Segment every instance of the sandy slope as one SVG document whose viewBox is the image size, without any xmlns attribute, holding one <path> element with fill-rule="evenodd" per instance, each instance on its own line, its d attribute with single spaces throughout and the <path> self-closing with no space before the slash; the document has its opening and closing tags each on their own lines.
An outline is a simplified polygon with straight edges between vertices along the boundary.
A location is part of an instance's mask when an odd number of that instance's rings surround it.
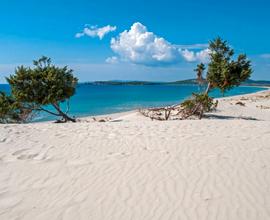
<svg viewBox="0 0 270 220">
<path fill-rule="evenodd" d="M 242 97 L 228 98 L 220 101 L 220 108 L 216 113 L 211 115 L 211 119 L 161 122 L 147 120 L 136 112 L 116 118 L 115 122 L 63 124 L 44 123 L 23 125 L 0 125 L 0 220 L 23 219 L 113 219 L 118 220 L 139 219 L 170 219 L 193 220 L 197 219 L 260 220 L 270 219 L 270 108 L 270 91 L 257 94 L 245 96 L 249 100 L 241 100 L 246 106 L 234 105 Z"/>
</svg>

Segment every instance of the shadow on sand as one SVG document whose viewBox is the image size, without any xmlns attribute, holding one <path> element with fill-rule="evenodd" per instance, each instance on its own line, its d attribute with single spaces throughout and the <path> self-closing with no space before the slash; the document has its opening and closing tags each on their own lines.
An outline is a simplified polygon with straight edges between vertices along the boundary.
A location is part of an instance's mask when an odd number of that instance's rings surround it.
<svg viewBox="0 0 270 220">
<path fill-rule="evenodd" d="M 206 118 L 213 119 L 227 119 L 225 120 L 232 119 L 238 119 L 247 120 L 260 121 L 256 118 L 251 117 L 239 116 L 233 116 L 219 115 L 209 114 L 205 116 Z"/>
</svg>

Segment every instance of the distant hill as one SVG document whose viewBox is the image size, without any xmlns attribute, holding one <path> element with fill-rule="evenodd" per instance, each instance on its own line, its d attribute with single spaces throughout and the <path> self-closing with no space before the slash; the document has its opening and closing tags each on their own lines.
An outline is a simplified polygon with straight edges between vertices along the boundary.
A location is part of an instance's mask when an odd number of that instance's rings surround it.
<svg viewBox="0 0 270 220">
<path fill-rule="evenodd" d="M 115 80 L 111 81 L 96 81 L 91 83 L 91 84 L 98 85 L 151 85 L 164 84 L 163 82 L 161 83 L 156 82 L 142 81 L 122 81 Z"/>
<path fill-rule="evenodd" d="M 254 80 L 248 79 L 250 80 L 246 80 L 243 84 L 244 85 L 259 86 L 270 86 L 270 81 L 264 80 Z"/>
<path fill-rule="evenodd" d="M 170 82 L 164 83 L 167 84 L 177 84 L 186 85 L 184 84 L 189 85 L 194 85 L 198 84 L 197 80 L 195 79 L 187 79 L 185 80 L 181 80 Z M 206 83 L 206 81 L 203 82 Z"/>
<path fill-rule="evenodd" d="M 197 84 L 197 83 L 196 79 L 189 79 L 185 80 L 182 80 L 170 82 L 161 82 L 143 81 L 124 81 L 118 80 L 100 81 L 89 82 L 81 83 L 82 84 L 102 85 L 164 85 L 181 84 Z"/>
<path fill-rule="evenodd" d="M 188 79 L 184 80 L 180 80 L 171 82 L 160 82 L 142 81 L 122 81 L 118 80 L 104 81 L 100 81 L 81 83 L 82 84 L 103 85 L 145 85 L 194 85 L 198 84 L 196 79 Z M 270 86 L 270 81 L 262 80 L 252 80 L 250 79 L 241 84 L 243 85 L 252 86 Z"/>
</svg>

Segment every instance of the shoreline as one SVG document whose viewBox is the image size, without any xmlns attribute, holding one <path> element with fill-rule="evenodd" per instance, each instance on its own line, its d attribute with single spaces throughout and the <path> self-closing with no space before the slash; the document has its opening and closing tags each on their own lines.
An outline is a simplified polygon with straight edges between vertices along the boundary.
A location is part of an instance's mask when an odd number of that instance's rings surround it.
<svg viewBox="0 0 270 220">
<path fill-rule="evenodd" d="M 132 110 L 124 111 L 120 112 L 104 114 L 92 115 L 80 117 L 76 117 L 77 121 L 78 119 L 77 123 L 84 122 L 93 122 L 95 121 L 90 121 L 94 118 L 98 120 L 101 120 L 111 118 L 111 119 L 106 122 L 108 122 L 116 120 L 119 118 L 127 116 L 130 114 L 133 114 L 138 112 L 138 109 L 134 109 Z M 270 90 L 270 87 L 262 86 L 242 86 L 245 87 L 252 87 L 261 88 L 265 89 L 265 90 L 249 93 L 238 95 L 233 95 L 225 97 L 213 98 L 216 100 L 230 99 L 232 97 L 237 97 L 255 94 L 260 93 L 265 91 Z M 36 123 L 45 123 L 50 122 L 54 123 L 55 120 L 50 120 L 48 121 L 44 121 L 30 122 L 27 124 Z"/>
<path fill-rule="evenodd" d="M 91 113 L 80 116 L 75 116 L 75 117 L 78 121 L 87 119 L 85 120 L 92 118 L 108 118 L 110 117 L 114 119 L 115 118 L 119 116 L 125 115 L 131 113 L 137 112 L 139 108 L 134 108 L 136 109 L 126 110 L 128 109 L 121 110 L 117 110 L 117 112 L 111 113 L 99 113 L 93 114 Z M 27 123 L 39 123 L 54 122 L 57 120 L 52 117 L 50 120 L 50 116 L 45 115 L 41 114 L 41 117 L 37 117 L 36 120 Z M 239 87 L 243 87 L 258 88 L 265 89 L 269 89 L 270 87 L 263 86 L 244 85 Z M 232 95 L 227 97 L 223 97 L 215 98 L 216 99 L 225 99 L 230 97 L 239 96 L 237 95 Z M 176 104 L 181 103 L 181 101 L 174 101 L 176 102 L 172 102 L 172 105 Z M 161 106 L 167 106 L 169 105 L 163 104 L 158 105 Z M 151 106 L 147 107 L 141 107 L 144 108 L 151 108 Z M 246 95 L 244 94 L 240 94 L 240 96 L 242 95 Z M 73 117 L 73 115 L 71 114 L 69 115 Z M 250 93 L 245 93 L 248 94 L 252 94 Z"/>
<path fill-rule="evenodd" d="M 106 114 L 91 116 L 79 117 L 76 119 L 82 120 L 81 123 L 84 120 L 88 120 L 94 118 L 101 119 L 108 118 L 112 118 L 108 122 L 116 120 L 119 118 L 125 117 L 129 115 L 131 115 L 135 113 L 138 113 L 138 109 L 134 109 L 134 110 L 120 112 L 116 113 Z M 213 99 L 216 100 L 220 100 L 218 101 L 225 100 L 233 98 L 239 98 L 243 96 L 250 96 L 263 93 L 263 92 L 270 91 L 270 87 L 265 87 L 265 86 L 263 87 L 257 87 L 259 88 L 263 88 L 266 90 L 258 91 L 256 92 L 239 95 L 234 95 L 225 97 L 215 98 Z M 248 87 L 250 86 L 246 86 L 244 87 Z M 147 121 L 147 118 L 146 119 Z"/>
<path fill-rule="evenodd" d="M 270 91 L 270 85 L 269 87 L 267 86 L 255 86 L 258 88 L 262 88 L 266 90 L 264 90 L 251 93 L 249 93 L 238 95 L 234 95 L 225 97 L 215 98 L 217 100 L 228 99 L 232 97 L 236 97 L 235 98 L 242 96 L 247 96 L 256 94 L 265 92 L 266 91 Z M 252 86 L 244 86 L 247 87 L 254 87 Z"/>
<path fill-rule="evenodd" d="M 151 119 L 144 116 L 140 114 L 137 108 L 133 110 L 120 112 L 116 113 L 106 114 L 91 116 L 80 117 L 76 118 L 78 124 L 83 123 L 108 123 L 125 121 L 129 122 L 129 121 L 133 122 L 137 120 L 140 121 L 151 121 L 160 122 L 157 120 L 151 120 Z M 251 98 L 257 95 L 260 95 L 265 93 L 266 92 L 270 92 L 270 87 L 261 87 L 259 88 L 264 88 L 265 90 L 244 94 L 238 95 L 234 95 L 226 97 L 214 98 L 219 101 L 218 108 L 217 112 L 213 112 L 207 113 L 205 118 L 202 118 L 202 120 L 213 120 L 208 118 L 214 115 L 219 115 L 216 113 L 223 110 L 222 109 L 222 103 L 226 103 L 226 102 L 231 100 L 231 101 L 240 99 L 244 97 L 245 98 Z M 59 124 L 54 121 L 44 121 L 40 122 L 32 122 L 26 124 Z M 74 124 L 70 122 L 69 122 L 66 124 Z M 188 121 L 194 119 L 187 119 Z M 233 112 L 229 113 L 233 115 Z M 181 120 L 181 122 L 184 121 L 186 120 Z M 165 121 L 160 121 L 163 122 L 167 122 Z M 193 120 L 197 120 L 199 119 L 195 119 Z M 167 120 L 170 121 L 172 120 Z"/>
</svg>

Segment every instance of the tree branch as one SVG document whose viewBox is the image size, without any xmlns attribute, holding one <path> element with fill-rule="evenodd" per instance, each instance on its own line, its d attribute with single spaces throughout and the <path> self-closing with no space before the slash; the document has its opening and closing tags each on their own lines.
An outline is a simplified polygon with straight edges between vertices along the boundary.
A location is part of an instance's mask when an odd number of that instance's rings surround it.
<svg viewBox="0 0 270 220">
<path fill-rule="evenodd" d="M 65 113 L 68 114 L 70 110 L 70 99 L 67 99 L 66 103 L 67 107 L 67 108 Z"/>
<path fill-rule="evenodd" d="M 37 110 L 45 111 L 46 112 L 53 115 L 57 116 L 61 116 L 61 115 L 50 111 L 45 109 L 41 107 L 35 110 Z"/>
</svg>

